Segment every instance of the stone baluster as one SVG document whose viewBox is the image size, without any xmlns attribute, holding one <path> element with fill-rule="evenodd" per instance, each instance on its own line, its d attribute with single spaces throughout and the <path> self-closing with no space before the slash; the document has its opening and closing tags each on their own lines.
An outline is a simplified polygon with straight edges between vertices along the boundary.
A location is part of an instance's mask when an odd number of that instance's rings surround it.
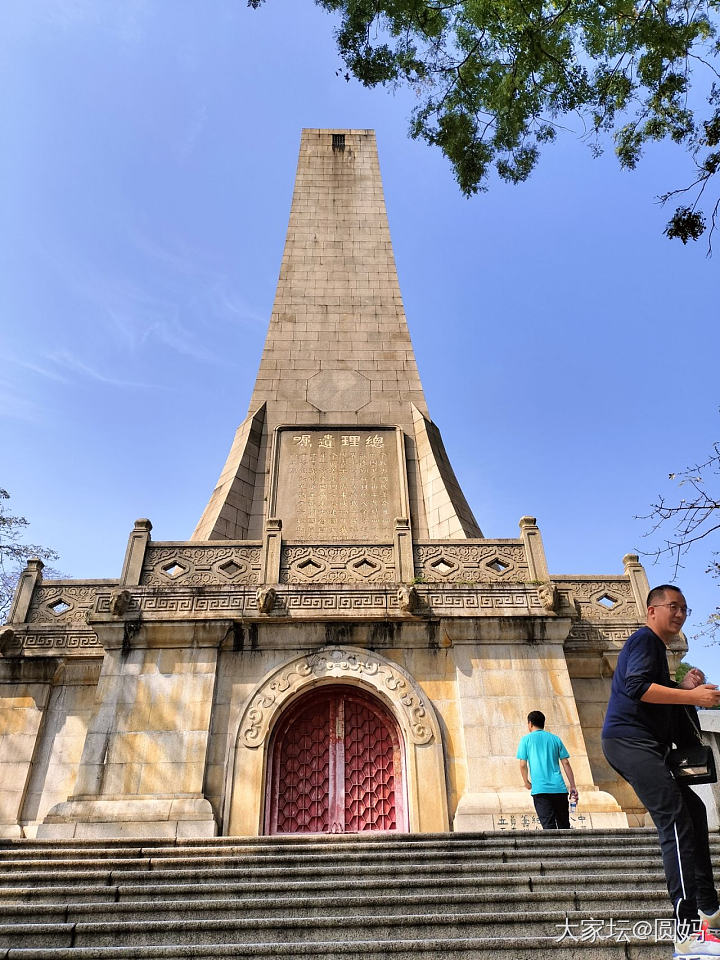
<svg viewBox="0 0 720 960">
<path fill-rule="evenodd" d="M 25 569 L 20 577 L 9 616 L 8 623 L 25 623 L 35 587 L 42 582 L 42 571 L 45 564 L 38 558 L 32 558 L 27 561 Z"/>
<path fill-rule="evenodd" d="M 124 561 L 120 582 L 120 586 L 139 585 L 147 546 L 150 540 L 150 534 L 152 527 L 151 521 L 143 517 L 135 521 L 134 528 L 130 535 Z"/>
</svg>

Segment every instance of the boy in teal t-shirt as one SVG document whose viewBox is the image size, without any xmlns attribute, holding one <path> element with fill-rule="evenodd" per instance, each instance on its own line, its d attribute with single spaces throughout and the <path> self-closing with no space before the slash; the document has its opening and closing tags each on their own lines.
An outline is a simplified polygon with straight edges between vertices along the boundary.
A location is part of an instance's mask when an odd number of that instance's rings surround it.
<svg viewBox="0 0 720 960">
<path fill-rule="evenodd" d="M 527 716 L 529 733 L 520 740 L 516 756 L 520 761 L 521 774 L 526 787 L 531 793 L 536 812 L 544 829 L 569 829 L 568 793 L 560 768 L 561 764 L 567 777 L 571 795 L 576 802 L 578 796 L 573 773 L 569 760 L 569 754 L 560 738 L 544 729 L 545 717 L 540 711 L 533 711 Z"/>
</svg>

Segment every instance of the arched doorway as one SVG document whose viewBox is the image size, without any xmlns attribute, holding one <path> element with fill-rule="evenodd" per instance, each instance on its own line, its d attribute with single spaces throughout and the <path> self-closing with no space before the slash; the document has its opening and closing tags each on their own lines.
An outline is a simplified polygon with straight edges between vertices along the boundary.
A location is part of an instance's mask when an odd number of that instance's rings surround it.
<svg viewBox="0 0 720 960">
<path fill-rule="evenodd" d="M 265 834 L 324 833 L 351 833 L 369 831 L 407 831 L 403 745 L 396 721 L 378 700 L 358 688 L 347 685 L 331 685 L 307 693 L 292 705 L 278 723 L 270 744 L 266 799 Z"/>
</svg>

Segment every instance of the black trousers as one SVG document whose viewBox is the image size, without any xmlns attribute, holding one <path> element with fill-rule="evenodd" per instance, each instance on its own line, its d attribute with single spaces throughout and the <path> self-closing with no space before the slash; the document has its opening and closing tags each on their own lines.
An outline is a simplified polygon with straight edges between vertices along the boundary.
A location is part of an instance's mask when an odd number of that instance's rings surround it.
<svg viewBox="0 0 720 960">
<path fill-rule="evenodd" d="M 568 793 L 542 793 L 533 795 L 532 797 L 536 812 L 541 822 L 543 829 L 569 829 L 570 825 L 569 820 Z"/>
<path fill-rule="evenodd" d="M 673 777 L 665 761 L 666 747 L 653 740 L 616 738 L 602 740 L 603 752 L 610 765 L 632 786 L 640 800 L 650 813 L 658 833 L 668 890 L 678 920 L 691 922 L 698 919 L 698 906 L 706 913 L 714 913 L 718 907 L 718 899 L 714 884 L 710 855 L 706 809 L 702 801 L 688 786 L 681 786 Z"/>
</svg>

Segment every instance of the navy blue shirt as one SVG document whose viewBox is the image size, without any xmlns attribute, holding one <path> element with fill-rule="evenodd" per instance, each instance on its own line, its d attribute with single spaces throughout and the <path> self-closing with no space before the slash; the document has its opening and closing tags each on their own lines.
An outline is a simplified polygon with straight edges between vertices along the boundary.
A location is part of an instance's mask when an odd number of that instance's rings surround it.
<svg viewBox="0 0 720 960">
<path fill-rule="evenodd" d="M 645 703 L 640 699 L 653 683 L 668 687 L 678 687 L 670 678 L 665 644 L 649 627 L 644 626 L 629 637 L 619 655 L 616 669 L 613 676 L 610 696 L 602 733 L 602 738 L 631 738 L 652 739 L 666 745 L 673 743 L 673 705 Z"/>
</svg>

